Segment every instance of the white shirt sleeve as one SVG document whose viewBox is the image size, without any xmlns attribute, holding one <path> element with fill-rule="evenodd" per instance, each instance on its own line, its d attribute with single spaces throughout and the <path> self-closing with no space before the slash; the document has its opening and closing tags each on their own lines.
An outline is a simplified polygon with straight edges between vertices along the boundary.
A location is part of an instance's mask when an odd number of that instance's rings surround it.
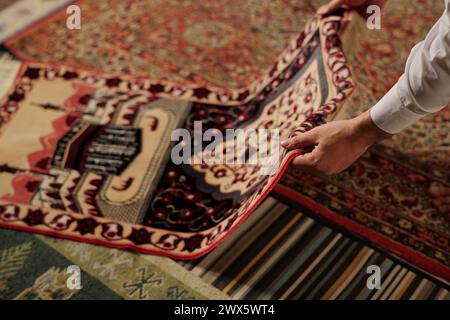
<svg viewBox="0 0 450 320">
<path fill-rule="evenodd" d="M 394 134 L 399 132 L 419 119 L 430 113 L 436 112 L 446 106 L 450 101 L 450 0 L 445 0 L 445 11 L 443 15 L 430 30 L 424 41 L 417 44 L 412 50 L 407 61 L 405 71 L 398 81 L 388 92 L 370 111 L 372 120 L 379 128 L 388 133 Z"/>
</svg>

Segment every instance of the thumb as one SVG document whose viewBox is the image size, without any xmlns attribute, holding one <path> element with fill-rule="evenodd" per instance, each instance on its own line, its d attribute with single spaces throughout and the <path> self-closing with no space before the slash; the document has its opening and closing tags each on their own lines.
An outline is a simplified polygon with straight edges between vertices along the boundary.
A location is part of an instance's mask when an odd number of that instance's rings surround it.
<svg viewBox="0 0 450 320">
<path fill-rule="evenodd" d="M 315 167 L 317 163 L 316 159 L 316 155 L 314 151 L 309 153 L 308 153 L 298 156 L 293 160 L 292 164 L 295 166 L 302 168 L 311 169 L 315 168 Z"/>
</svg>

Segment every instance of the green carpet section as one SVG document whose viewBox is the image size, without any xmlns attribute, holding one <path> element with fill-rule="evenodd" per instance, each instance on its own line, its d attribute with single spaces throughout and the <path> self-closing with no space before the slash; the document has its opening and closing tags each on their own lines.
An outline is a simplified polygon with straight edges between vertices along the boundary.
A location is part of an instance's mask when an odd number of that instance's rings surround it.
<svg viewBox="0 0 450 320">
<path fill-rule="evenodd" d="M 0 299 L 136 299 L 140 300 L 153 299 L 227 299 L 227 296 L 210 285 L 203 282 L 170 259 L 152 256 L 141 255 L 126 251 L 107 248 L 81 243 L 7 230 L 0 230 Z M 68 272 L 68 268 L 75 265 L 79 267 L 81 289 L 70 289 L 73 282 L 74 273 Z"/>
</svg>

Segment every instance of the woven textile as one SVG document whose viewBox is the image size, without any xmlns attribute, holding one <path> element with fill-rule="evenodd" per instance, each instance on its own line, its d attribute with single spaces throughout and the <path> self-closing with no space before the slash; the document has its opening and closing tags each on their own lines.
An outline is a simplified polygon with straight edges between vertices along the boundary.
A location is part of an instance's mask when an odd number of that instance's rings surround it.
<svg viewBox="0 0 450 320">
<path fill-rule="evenodd" d="M 75 2 L 80 6 L 82 14 L 82 29 L 78 31 L 64 28 L 67 16 L 65 9 L 52 16 L 8 41 L 8 47 L 23 59 L 41 62 L 60 63 L 74 67 L 117 74 L 141 75 L 155 79 L 166 79 L 179 82 L 238 89 L 250 85 L 257 77 L 261 76 L 283 50 L 288 42 L 300 32 L 316 9 L 311 3 L 317 5 L 326 1 L 299 1 L 283 0 L 269 1 L 247 0 L 225 0 L 203 1 L 191 0 L 177 1 L 155 0 L 124 0 L 108 1 L 87 0 Z"/>
<path fill-rule="evenodd" d="M 319 215 L 406 261 L 434 275 L 450 280 L 450 226 L 433 204 L 428 191 L 432 184 L 448 186 L 450 181 L 449 172 L 450 139 L 449 132 L 449 109 L 445 108 L 440 112 L 428 116 L 389 140 L 372 149 L 345 172 L 335 177 L 326 177 L 293 169 L 283 177 L 277 190 L 279 194 L 314 211 Z M 424 38 L 427 32 L 442 13 L 443 1 L 389 1 L 383 12 L 383 29 L 371 31 L 353 49 L 354 53 L 348 56 L 355 84 L 355 90 L 337 118 L 354 117 L 373 105 L 395 82 L 402 73 L 406 59 L 412 47 Z"/>
<path fill-rule="evenodd" d="M 157 78 L 168 78 L 160 83 L 184 83 L 162 90 L 162 86 L 153 86 L 152 91 L 168 97 L 177 96 L 191 101 L 190 95 L 178 89 L 188 83 L 210 89 L 209 91 L 197 90 L 195 99 L 205 102 L 233 106 L 237 101 L 246 102 L 261 90 L 262 86 L 252 82 L 254 77 L 263 78 L 262 71 L 281 49 L 286 38 L 298 30 L 298 25 L 304 23 L 304 18 L 296 13 L 312 12 L 321 1 L 280 1 L 268 6 L 266 1 L 236 3 L 212 17 L 208 5 L 199 6 L 187 1 L 187 7 L 196 13 L 208 11 L 208 19 L 186 19 L 190 22 L 179 26 L 183 32 L 169 25 L 170 19 L 137 20 L 147 28 L 153 28 L 147 35 L 159 34 L 152 42 L 168 48 L 164 53 L 142 48 L 136 53 L 128 48 L 120 51 L 116 40 L 138 33 L 125 26 L 116 25 L 116 30 L 125 30 L 117 35 L 105 35 L 102 27 L 115 20 L 108 6 L 99 2 L 86 1 L 81 4 L 88 6 L 96 17 L 101 16 L 98 22 L 89 15 L 84 22 L 100 36 L 100 48 L 83 45 L 89 42 L 79 38 L 80 34 L 54 33 L 65 14 L 60 13 L 8 41 L 8 47 L 24 58 L 42 61 L 61 62 L 78 67 L 93 68 L 105 71 L 142 73 Z M 449 137 L 448 132 L 449 111 L 445 108 L 442 112 L 429 116 L 373 150 L 341 176 L 330 178 L 293 170 L 286 174 L 275 191 L 294 202 L 307 207 L 336 224 L 430 273 L 449 280 L 449 226 L 433 206 L 427 191 L 432 183 L 448 184 Z M 350 27 L 345 34 L 345 45 L 354 49 L 348 60 L 356 83 L 356 89 L 336 117 L 343 118 L 356 116 L 374 104 L 391 86 L 402 72 L 407 55 L 414 44 L 421 40 L 434 22 L 442 14 L 442 1 L 402 1 L 389 1 L 383 12 L 382 29 L 367 31 L 360 44 Z M 247 35 L 230 39 L 230 27 L 222 27 L 230 21 L 233 26 L 240 25 Z M 237 107 L 231 114 L 219 113 L 231 127 L 240 114 Z M 133 18 L 141 14 L 137 8 L 151 8 L 139 1 L 133 1 L 131 9 Z M 211 113 L 195 107 L 198 119 L 222 109 L 211 109 Z M 179 55 L 173 41 L 179 41 L 186 50 Z M 178 8 L 164 6 L 170 9 L 168 16 L 179 16 Z M 224 5 L 221 1 L 214 1 L 215 9 Z M 75 52 L 66 56 L 67 47 L 74 48 Z M 117 1 L 122 10 L 128 1 Z M 170 201 L 167 191 L 160 200 Z M 132 37 L 119 43 L 134 43 Z M 224 98 L 213 97 L 219 91 Z M 249 56 L 259 57 L 248 62 Z M 195 27 L 197 20 L 203 27 Z M 175 170 L 171 173 L 177 175 L 181 171 Z M 242 47 L 246 53 L 241 58 Z M 200 98 L 206 94 L 208 99 Z"/>
<path fill-rule="evenodd" d="M 0 230 L 0 299 L 41 300 L 61 300 L 65 299 L 86 300 L 98 299 L 103 300 L 129 299 L 140 300 L 160 299 L 165 300 L 224 299 L 229 298 L 212 286 L 205 283 L 182 268 L 173 261 L 167 258 L 148 255 L 142 255 L 122 250 L 114 249 L 27 233 L 8 230 Z M 67 283 L 71 275 L 68 271 L 68 266 L 77 265 L 81 271 L 81 288 L 72 290 L 67 288 Z"/>
<path fill-rule="evenodd" d="M 339 35 L 344 22 L 342 17 L 331 17 L 323 20 L 313 19 L 302 33 L 286 48 L 267 73 L 246 88 L 222 90 L 195 85 L 181 85 L 170 82 L 102 75 L 70 68 L 24 63 L 18 73 L 16 80 L 2 104 L 1 113 L 0 149 L 10 151 L 1 155 L 0 226 L 51 235 L 184 259 L 194 258 L 206 253 L 220 242 L 245 219 L 274 186 L 292 159 L 299 155 L 299 151 L 281 152 L 273 175 L 260 174 L 261 164 L 192 164 L 176 165 L 169 161 L 171 131 L 181 125 L 192 131 L 195 120 L 203 120 L 203 130 L 212 129 L 222 132 L 228 128 L 253 129 L 278 129 L 282 138 L 297 134 L 331 119 L 353 89 Z M 237 148 L 234 160 L 249 151 L 245 145 Z M 227 144 L 223 141 L 220 147 L 225 152 Z"/>
<path fill-rule="evenodd" d="M 0 0 L 0 41 L 3 41 L 17 33 L 27 28 L 27 27 L 59 9 L 65 5 L 67 5 L 72 1 L 68 0 Z"/>
<path fill-rule="evenodd" d="M 210 283 L 235 299 L 317 299 L 357 300 L 450 299 L 449 285 L 439 282 L 393 260 L 382 253 L 350 237 L 324 225 L 316 219 L 316 213 L 301 211 L 269 196 L 248 219 L 222 244 L 207 255 L 193 261 L 179 263 L 206 282 Z M 367 289 L 367 268 L 372 265 L 380 266 L 382 282 L 380 291 Z"/>
</svg>

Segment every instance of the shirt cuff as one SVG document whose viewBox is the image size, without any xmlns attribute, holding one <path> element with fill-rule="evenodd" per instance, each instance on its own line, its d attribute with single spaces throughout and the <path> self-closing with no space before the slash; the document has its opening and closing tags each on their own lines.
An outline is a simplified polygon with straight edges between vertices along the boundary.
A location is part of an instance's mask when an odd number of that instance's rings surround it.
<svg viewBox="0 0 450 320">
<path fill-rule="evenodd" d="M 375 125 L 380 129 L 390 134 L 394 134 L 398 133 L 418 120 L 422 118 L 425 114 L 420 114 L 410 110 L 407 105 L 411 100 L 400 96 L 398 92 L 398 86 L 396 83 L 386 94 L 370 111 L 371 118 Z"/>
</svg>

